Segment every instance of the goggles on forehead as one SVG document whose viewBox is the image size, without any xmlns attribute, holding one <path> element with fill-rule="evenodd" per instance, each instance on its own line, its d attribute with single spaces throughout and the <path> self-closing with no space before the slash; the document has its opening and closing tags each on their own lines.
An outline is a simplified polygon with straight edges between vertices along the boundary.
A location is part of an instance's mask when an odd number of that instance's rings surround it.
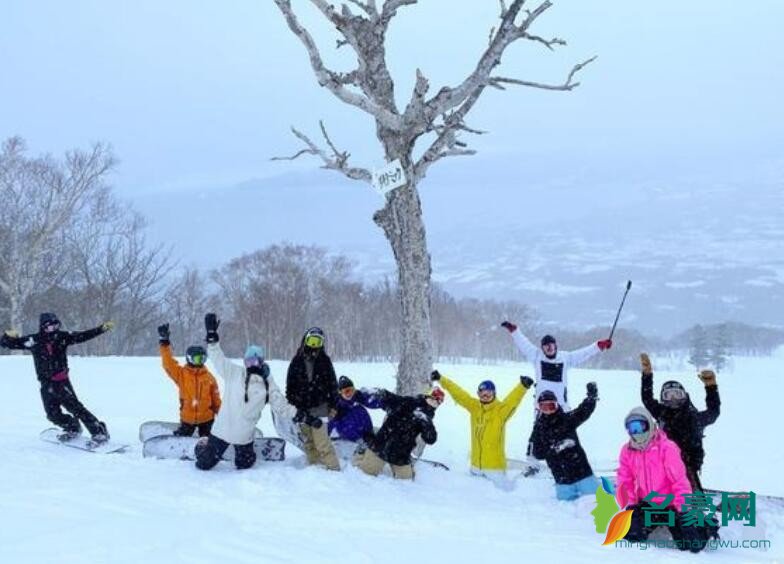
<svg viewBox="0 0 784 564">
<path fill-rule="evenodd" d="M 626 426 L 627 432 L 631 435 L 635 435 L 645 433 L 649 431 L 650 427 L 648 420 L 638 419 L 634 419 L 626 422 Z"/>
<path fill-rule="evenodd" d="M 324 338 L 322 335 L 314 334 L 310 334 L 305 337 L 305 345 L 310 348 L 322 348 L 324 343 Z"/>
</svg>

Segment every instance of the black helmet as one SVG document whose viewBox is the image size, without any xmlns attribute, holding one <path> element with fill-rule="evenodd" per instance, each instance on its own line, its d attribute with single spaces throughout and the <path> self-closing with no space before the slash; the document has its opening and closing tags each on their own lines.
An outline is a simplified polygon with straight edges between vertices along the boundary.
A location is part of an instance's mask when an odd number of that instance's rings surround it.
<svg viewBox="0 0 784 564">
<path fill-rule="evenodd" d="M 346 376 L 340 376 L 339 380 L 338 381 L 338 390 L 342 390 L 348 388 L 353 388 L 354 384 L 352 380 Z"/>
<path fill-rule="evenodd" d="M 188 365 L 196 367 L 200 367 L 204 365 L 206 361 L 207 357 L 207 353 L 204 347 L 199 345 L 192 345 L 187 348 L 186 353 L 186 361 Z"/>
<path fill-rule="evenodd" d="M 39 315 L 39 328 L 43 330 L 45 326 L 55 325 L 59 325 L 60 321 L 55 314 L 50 312 L 46 312 Z"/>
</svg>

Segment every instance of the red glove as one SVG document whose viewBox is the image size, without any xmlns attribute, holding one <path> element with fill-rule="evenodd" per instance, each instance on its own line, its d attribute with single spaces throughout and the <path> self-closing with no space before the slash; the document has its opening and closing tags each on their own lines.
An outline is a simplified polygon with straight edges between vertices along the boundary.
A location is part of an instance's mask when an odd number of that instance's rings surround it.
<svg viewBox="0 0 784 564">
<path fill-rule="evenodd" d="M 610 339 L 606 339 L 604 340 L 599 340 L 597 343 L 598 348 L 602 351 L 609 350 L 612 346 L 612 340 Z"/>
<path fill-rule="evenodd" d="M 508 321 L 501 322 L 501 326 L 511 333 L 514 333 L 517 329 L 517 325 Z"/>
</svg>

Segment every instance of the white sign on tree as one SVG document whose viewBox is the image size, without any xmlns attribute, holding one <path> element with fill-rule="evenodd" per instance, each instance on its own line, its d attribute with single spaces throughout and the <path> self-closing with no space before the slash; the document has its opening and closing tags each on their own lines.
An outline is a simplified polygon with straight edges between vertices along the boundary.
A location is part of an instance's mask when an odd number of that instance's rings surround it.
<svg viewBox="0 0 784 564">
<path fill-rule="evenodd" d="M 382 168 L 374 171 L 372 177 L 372 184 L 374 188 L 379 194 L 383 195 L 406 184 L 407 180 L 405 172 L 399 159 L 396 159 L 389 163 Z"/>
</svg>

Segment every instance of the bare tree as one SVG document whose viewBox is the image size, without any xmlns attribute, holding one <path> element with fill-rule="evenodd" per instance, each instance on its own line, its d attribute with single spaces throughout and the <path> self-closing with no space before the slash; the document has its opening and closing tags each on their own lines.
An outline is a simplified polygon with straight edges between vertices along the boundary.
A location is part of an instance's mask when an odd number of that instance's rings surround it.
<svg viewBox="0 0 784 564">
<path fill-rule="evenodd" d="M 289 0 L 275 0 L 290 29 L 304 45 L 317 80 L 340 100 L 366 113 L 375 121 L 377 136 L 388 162 L 400 159 L 408 184 L 386 194 L 386 205 L 374 214 L 374 220 L 382 229 L 392 248 L 397 263 L 402 313 L 397 390 L 407 393 L 418 392 L 427 381 L 433 358 L 430 307 L 431 260 L 427 248 L 425 228 L 417 187 L 432 164 L 446 157 L 475 154 L 460 137 L 462 133 L 483 133 L 468 126 L 465 118 L 488 86 L 500 89 L 513 85 L 552 90 L 568 91 L 579 85 L 573 78 L 593 58 L 574 66 L 562 84 L 548 84 L 506 77 L 494 74 L 508 46 L 519 40 L 535 42 L 551 50 L 566 43 L 559 38 L 547 39 L 530 33 L 531 26 L 552 4 L 547 0 L 532 10 L 523 10 L 525 0 L 500 1 L 500 22 L 490 32 L 488 45 L 470 74 L 458 86 L 444 87 L 429 97 L 429 80 L 417 69 L 415 85 L 403 110 L 399 109 L 395 99 L 394 82 L 387 65 L 385 42 L 389 25 L 402 7 L 415 4 L 418 0 L 351 0 L 340 3 L 339 9 L 326 0 L 309 0 L 340 33 L 338 48 L 349 46 L 357 57 L 357 66 L 347 73 L 327 68 L 320 51 L 310 32 L 302 25 Z M 296 128 L 292 131 L 306 146 L 289 159 L 308 154 L 321 158 L 324 168 L 338 171 L 352 179 L 370 182 L 373 177 L 368 169 L 349 165 L 349 152 L 338 150 L 321 122 L 321 131 L 327 148 L 320 147 Z M 428 145 L 421 154 L 415 156 L 415 146 L 420 139 Z"/>
<path fill-rule="evenodd" d="M 43 292 L 57 284 L 67 272 L 70 258 L 64 250 L 71 224 L 92 199 L 102 199 L 107 191 L 106 180 L 115 163 L 110 148 L 98 143 L 87 151 L 76 150 L 67 152 L 63 161 L 57 161 L 49 156 L 30 158 L 25 155 L 25 143 L 20 137 L 13 137 L 4 142 L 0 156 L 0 254 L 0 293 L 6 298 L 10 323 L 13 328 L 21 329 L 25 304 L 35 292 Z"/>
</svg>

